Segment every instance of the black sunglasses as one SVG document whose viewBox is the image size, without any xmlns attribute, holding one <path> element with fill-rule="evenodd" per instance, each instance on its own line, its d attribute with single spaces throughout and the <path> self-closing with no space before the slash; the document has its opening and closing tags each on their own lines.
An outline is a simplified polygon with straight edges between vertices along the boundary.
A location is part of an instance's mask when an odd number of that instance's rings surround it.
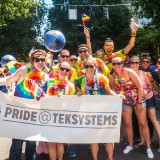
<svg viewBox="0 0 160 160">
<path fill-rule="evenodd" d="M 87 53 L 88 50 L 80 50 L 77 52 L 82 53 L 84 53 L 82 52 Z"/>
<path fill-rule="evenodd" d="M 69 58 L 71 56 L 67 55 L 61 55 L 62 58 Z"/>
<path fill-rule="evenodd" d="M 70 59 L 70 61 L 77 61 L 79 59 Z"/>
<path fill-rule="evenodd" d="M 116 63 L 112 63 L 113 66 L 117 65 L 121 65 L 122 63 L 123 62 L 118 62 Z"/>
<path fill-rule="evenodd" d="M 84 65 L 84 68 L 89 69 L 87 68 L 92 68 L 90 69 L 94 68 L 94 65 Z"/>
<path fill-rule="evenodd" d="M 130 62 L 130 64 L 139 64 L 139 62 Z"/>
<path fill-rule="evenodd" d="M 60 70 L 63 71 L 69 72 L 71 70 L 67 68 L 60 67 Z"/>
<path fill-rule="evenodd" d="M 37 62 L 41 62 L 39 61 L 44 62 L 45 62 L 45 59 L 43 58 L 35 58 L 34 61 Z"/>
<path fill-rule="evenodd" d="M 142 63 L 146 63 L 149 64 L 151 62 L 149 61 L 142 61 Z"/>
</svg>

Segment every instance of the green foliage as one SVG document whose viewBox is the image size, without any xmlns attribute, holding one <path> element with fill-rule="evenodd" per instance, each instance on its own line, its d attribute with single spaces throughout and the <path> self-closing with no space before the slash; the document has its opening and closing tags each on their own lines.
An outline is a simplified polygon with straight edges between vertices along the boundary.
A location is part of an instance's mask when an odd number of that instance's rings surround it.
<svg viewBox="0 0 160 160">
<path fill-rule="evenodd" d="M 6 15 L 0 14 L 0 17 L 5 17 L 5 24 L 2 24 L 2 26 L 0 26 L 0 30 L 1 34 L 0 37 L 1 41 L 0 45 L 1 51 L 0 58 L 6 53 L 14 55 L 17 59 L 17 57 L 22 57 L 20 58 L 24 59 L 28 58 L 28 54 L 30 50 L 33 46 L 36 48 L 42 48 L 42 46 L 38 38 L 41 34 L 41 30 L 40 30 L 43 23 L 43 18 L 46 13 L 46 9 L 45 9 L 44 5 L 39 6 L 38 11 L 38 18 L 35 14 L 35 12 L 33 12 L 33 8 L 35 3 L 33 0 L 23 0 L 15 1 L 17 0 L 11 1 L 5 1 L 6 3 L 5 4 L 6 8 L 13 7 L 14 4 L 14 7 L 12 15 L 12 16 L 7 15 L 12 11 L 10 10 L 4 10 L 7 11 Z M 26 9 L 27 14 L 23 15 L 22 12 Z M 26 8 L 29 8 L 29 13 L 28 11 Z M 16 13 L 13 12 L 15 11 Z"/>
<path fill-rule="evenodd" d="M 129 25 L 131 16 L 129 10 L 124 6 L 119 6 L 109 7 L 109 20 L 104 16 L 104 12 L 103 7 L 100 7 L 96 6 L 96 5 L 101 4 L 101 0 L 80 0 L 78 1 L 74 0 L 70 0 L 69 3 L 71 5 L 82 5 L 84 4 L 88 6 L 77 6 L 77 20 L 69 20 L 68 15 L 68 11 L 69 7 L 66 5 L 60 6 L 56 5 L 50 9 L 49 13 L 48 18 L 51 24 L 51 29 L 55 29 L 61 31 L 65 36 L 67 40 L 67 42 L 65 48 L 69 49 L 72 53 L 76 54 L 77 50 L 77 46 L 82 43 L 86 43 L 83 31 L 83 25 L 81 17 L 81 14 L 84 13 L 89 16 L 90 16 L 91 20 L 85 24 L 90 30 L 92 47 L 94 52 L 98 49 L 103 47 L 105 39 L 109 37 L 110 37 L 115 41 L 116 49 L 121 49 L 125 47 L 127 45 L 130 38 L 130 30 Z M 123 3 L 119 0 L 115 1 L 111 0 L 102 0 L 103 4 Z M 53 4 L 63 4 L 64 0 L 53 0 Z M 123 35 L 123 39 L 120 39 L 122 36 Z M 91 5 L 95 5 L 95 6 L 89 6 Z"/>
<path fill-rule="evenodd" d="M 138 16 L 142 18 L 142 17 L 151 18 L 152 20 L 151 24 L 157 27 L 158 28 L 160 28 L 160 11 L 159 13 L 160 9 L 160 1 L 158 0 L 138 0 L 140 1 L 136 1 L 136 3 L 133 3 L 137 10 Z"/>
</svg>

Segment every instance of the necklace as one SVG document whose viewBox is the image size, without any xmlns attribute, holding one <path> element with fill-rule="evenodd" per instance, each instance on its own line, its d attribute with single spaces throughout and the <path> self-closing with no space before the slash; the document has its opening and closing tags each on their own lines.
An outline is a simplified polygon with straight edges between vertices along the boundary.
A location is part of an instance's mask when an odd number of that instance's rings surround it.
<svg viewBox="0 0 160 160">
<path fill-rule="evenodd" d="M 89 84 L 86 77 L 85 75 L 84 77 L 84 82 L 86 93 L 86 95 L 98 95 L 98 89 L 97 76 L 95 75 L 94 74 L 93 79 Z"/>
<path fill-rule="evenodd" d="M 124 94 L 124 88 L 125 84 L 124 86 L 125 74 L 125 70 L 126 69 L 122 68 L 121 73 L 122 76 L 119 78 L 117 73 L 115 71 L 114 74 L 114 78 L 115 76 L 114 80 L 114 84 L 116 91 L 120 94 Z M 120 82 L 119 80 L 120 78 Z"/>
</svg>

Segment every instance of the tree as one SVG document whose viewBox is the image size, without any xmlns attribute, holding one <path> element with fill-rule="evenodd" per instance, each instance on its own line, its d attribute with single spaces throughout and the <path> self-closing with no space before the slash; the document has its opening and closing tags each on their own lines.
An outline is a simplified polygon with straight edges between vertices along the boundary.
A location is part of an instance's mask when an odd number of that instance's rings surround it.
<svg viewBox="0 0 160 160">
<path fill-rule="evenodd" d="M 19 9 L 19 13 L 13 13 L 12 17 L 9 16 L 10 11 L 6 10 L 5 11 L 6 11 L 6 15 L 0 14 L 1 17 L 5 17 L 4 21 L 2 21 L 6 23 L 0 26 L 1 37 L 0 35 L 1 42 L 0 44 L 1 52 L 1 56 L 2 56 L 7 53 L 7 54 L 11 54 L 17 58 L 18 57 L 22 57 L 20 58 L 24 59 L 28 58 L 28 54 L 30 50 L 33 46 L 37 48 L 42 48 L 42 45 L 39 39 L 40 39 L 41 33 L 41 28 L 43 24 L 43 18 L 46 13 L 46 10 L 44 4 L 37 6 L 38 8 L 38 13 L 37 17 L 33 11 L 35 2 L 30 0 L 26 0 L 24 1 L 17 1 L 11 2 L 13 1 L 7 1 L 6 4 L 6 9 L 7 9 L 7 6 L 12 6 L 14 3 L 14 7 L 13 12 L 16 11 L 18 12 L 18 8 Z M 23 11 L 23 5 L 26 5 L 24 4 L 28 4 L 28 8 L 30 11 L 28 15 L 25 16 L 20 12 Z M 15 2 L 16 2 L 18 3 L 16 5 Z M 8 3 L 10 2 L 11 4 Z M 22 6 L 22 11 L 21 9 Z"/>
<path fill-rule="evenodd" d="M 4 0 L 1 0 L 0 6 L 1 10 L 0 19 L 0 26 L 5 25 L 7 25 L 7 22 L 5 21 L 12 20 L 19 18 L 25 18 L 32 15 L 31 11 L 30 13 L 31 8 L 36 7 L 38 4 L 33 0 L 6 0 L 8 1 Z"/>
<path fill-rule="evenodd" d="M 149 0 L 143 1 L 145 0 L 138 0 L 140 1 L 135 1 L 137 2 L 133 3 L 134 7 L 135 5 L 138 13 L 138 16 L 141 18 L 145 17 L 147 18 L 151 18 L 152 20 L 151 24 L 157 27 L 158 28 L 160 28 L 160 11 L 159 13 L 160 9 L 160 1 L 158 0 Z"/>
<path fill-rule="evenodd" d="M 48 18 L 51 24 L 51 29 L 53 29 L 60 30 L 65 36 L 67 40 L 65 48 L 69 49 L 72 53 L 76 53 L 77 51 L 77 46 L 82 43 L 85 43 L 85 38 L 83 32 L 83 27 L 81 19 L 81 13 L 84 13 L 91 17 L 91 21 L 88 23 L 86 23 L 86 26 L 91 29 L 90 30 L 92 46 L 94 52 L 98 49 L 103 47 L 104 42 L 106 38 L 110 37 L 114 40 L 116 45 L 116 50 L 121 49 L 126 46 L 129 40 L 130 36 L 130 31 L 129 27 L 130 19 L 131 18 L 130 13 L 127 7 L 123 6 L 117 6 L 109 7 L 109 19 L 105 16 L 103 7 L 100 7 L 96 6 L 96 5 L 105 4 L 122 3 L 122 1 L 121 0 L 117 0 L 116 2 L 112 0 L 105 0 L 101 1 L 103 2 L 102 4 L 100 0 L 85 0 L 81 1 L 71 0 L 69 2 L 70 5 L 82 5 L 84 4 L 88 6 L 77 6 L 78 18 L 76 21 L 68 19 L 68 12 L 69 6 L 67 5 L 61 5 L 63 6 L 56 5 L 50 9 Z M 64 0 L 51 0 L 53 1 L 53 5 L 56 4 L 63 4 Z M 90 5 L 95 5 L 95 6 L 94 7 Z M 122 40 L 120 38 L 123 36 Z"/>
</svg>

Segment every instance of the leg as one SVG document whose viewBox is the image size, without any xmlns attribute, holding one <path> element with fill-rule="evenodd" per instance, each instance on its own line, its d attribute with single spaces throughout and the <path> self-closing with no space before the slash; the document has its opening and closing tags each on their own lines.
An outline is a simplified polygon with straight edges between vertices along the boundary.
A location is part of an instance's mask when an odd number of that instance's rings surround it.
<svg viewBox="0 0 160 160">
<path fill-rule="evenodd" d="M 48 142 L 48 146 L 49 156 L 50 160 L 56 160 L 56 143 L 50 142 Z"/>
<path fill-rule="evenodd" d="M 105 148 L 108 155 L 108 159 L 112 159 L 113 158 L 114 144 L 115 143 L 106 143 Z"/>
<path fill-rule="evenodd" d="M 21 160 L 22 156 L 22 150 L 23 140 L 16 139 L 12 139 L 12 142 L 10 150 L 9 159 L 10 160 Z"/>
<path fill-rule="evenodd" d="M 133 147 L 133 141 L 132 143 L 133 139 L 133 135 L 132 124 L 132 108 L 123 108 L 123 117 L 126 130 L 126 133 L 127 137 L 129 146 Z"/>
<path fill-rule="evenodd" d="M 141 112 L 140 112 L 135 109 L 134 108 L 137 117 L 140 128 L 142 132 L 142 134 L 146 143 L 147 147 L 147 149 L 150 149 L 150 138 L 149 129 L 147 124 L 146 111 L 146 107 L 143 107 L 143 111 Z"/>
<path fill-rule="evenodd" d="M 36 142 L 34 141 L 26 141 L 26 145 L 25 154 L 26 160 L 32 160 L 34 157 L 35 151 L 36 153 L 35 149 L 36 151 Z"/>
<path fill-rule="evenodd" d="M 64 149 L 64 144 L 62 143 L 57 143 L 57 150 L 58 160 L 62 160 L 63 159 Z"/>
<path fill-rule="evenodd" d="M 96 142 L 95 144 L 90 144 L 92 154 L 93 160 L 98 160 L 98 154 L 99 146 Z"/>
<path fill-rule="evenodd" d="M 156 117 L 156 112 L 155 108 L 151 108 L 153 109 L 148 109 L 148 111 L 147 112 L 150 119 L 158 135 L 159 141 L 160 143 L 160 126 L 158 121 Z"/>
</svg>

